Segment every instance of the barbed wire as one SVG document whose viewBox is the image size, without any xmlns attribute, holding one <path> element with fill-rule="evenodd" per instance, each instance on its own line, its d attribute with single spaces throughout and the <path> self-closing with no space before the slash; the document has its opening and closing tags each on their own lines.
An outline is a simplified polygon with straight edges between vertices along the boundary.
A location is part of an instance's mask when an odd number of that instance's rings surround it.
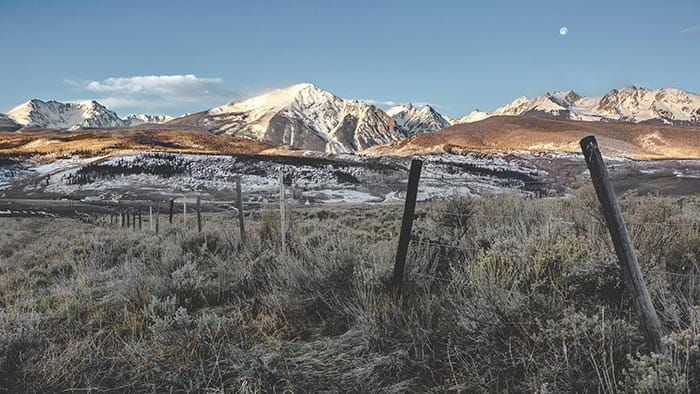
<svg viewBox="0 0 700 394">
<path fill-rule="evenodd" d="M 418 245 L 427 244 L 466 251 L 484 251 L 489 249 L 483 248 L 476 248 L 445 244 L 435 241 L 418 240 Z M 643 274 L 663 275 L 667 275 L 679 277 L 691 277 L 700 279 L 700 272 L 692 273 L 683 273 L 658 270 L 643 270 Z M 587 262 L 584 266 L 590 266 L 609 269 L 620 269 L 620 265 L 612 263 L 608 264 L 593 263 Z M 571 264 L 576 263 L 579 261 L 568 260 L 561 263 L 569 263 Z"/>
<path fill-rule="evenodd" d="M 469 214 L 445 213 L 440 213 L 437 215 L 454 217 L 473 218 L 502 219 L 512 219 L 514 220 L 524 218 L 533 218 L 520 215 L 519 216 L 513 215 L 491 215 Z M 700 227 L 700 222 L 695 223 L 653 222 L 645 222 L 625 221 L 625 224 L 629 225 L 650 226 L 695 227 Z M 558 223 L 574 225 L 581 223 L 576 221 L 570 221 L 553 218 L 543 218 L 540 220 Z M 593 224 L 604 225 L 603 220 L 599 221 L 587 219 L 581 219 L 580 221 Z"/>
</svg>

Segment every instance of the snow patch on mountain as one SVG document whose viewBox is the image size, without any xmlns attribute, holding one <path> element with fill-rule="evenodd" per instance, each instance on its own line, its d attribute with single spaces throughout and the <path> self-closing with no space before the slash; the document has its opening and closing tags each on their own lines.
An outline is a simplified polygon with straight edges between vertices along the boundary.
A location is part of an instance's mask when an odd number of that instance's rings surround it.
<svg viewBox="0 0 700 394">
<path fill-rule="evenodd" d="M 173 117 L 166 115 L 159 115 L 137 114 L 128 114 L 123 120 L 127 126 L 135 126 L 145 124 L 162 124 L 174 119 Z"/>
</svg>

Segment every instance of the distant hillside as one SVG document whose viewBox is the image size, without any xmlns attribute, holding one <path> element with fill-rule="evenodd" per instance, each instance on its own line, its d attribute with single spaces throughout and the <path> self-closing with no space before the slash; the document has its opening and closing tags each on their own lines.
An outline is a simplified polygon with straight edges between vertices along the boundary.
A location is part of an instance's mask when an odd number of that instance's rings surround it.
<svg viewBox="0 0 700 394">
<path fill-rule="evenodd" d="M 605 154 L 635 158 L 700 158 L 700 126 L 680 126 L 645 124 L 620 122 L 589 122 L 547 119 L 527 116 L 496 116 L 479 122 L 459 124 L 433 133 L 417 135 L 402 141 L 370 148 L 362 152 L 369 155 L 404 155 L 456 152 L 463 150 L 525 151 L 548 152 L 580 152 L 578 141 L 586 135 L 596 135 Z"/>
<path fill-rule="evenodd" d="M 74 131 L 36 130 L 11 133 L 0 133 L 0 154 L 25 155 L 41 155 L 53 157 L 70 156 L 76 154 L 101 155 L 110 155 L 119 153 L 149 151 L 164 152 L 213 154 L 277 154 L 285 151 L 272 145 L 241 137 L 218 136 L 208 133 L 191 131 L 133 127 L 129 128 Z"/>
</svg>

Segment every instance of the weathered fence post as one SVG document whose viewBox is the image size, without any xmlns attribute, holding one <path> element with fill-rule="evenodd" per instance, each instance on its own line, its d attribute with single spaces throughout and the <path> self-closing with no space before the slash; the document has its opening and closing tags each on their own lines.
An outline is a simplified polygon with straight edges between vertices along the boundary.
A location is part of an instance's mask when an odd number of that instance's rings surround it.
<svg viewBox="0 0 700 394">
<path fill-rule="evenodd" d="M 196 205 L 197 218 L 198 232 L 202 233 L 201 232 L 202 230 L 201 213 L 201 198 L 199 195 L 197 196 Z"/>
<path fill-rule="evenodd" d="M 127 230 L 129 228 L 131 224 L 130 219 L 130 213 L 128 207 L 125 211 L 126 221 L 126 226 Z"/>
<path fill-rule="evenodd" d="M 160 205 L 160 200 L 157 200 L 156 204 L 156 215 L 155 230 L 157 236 L 159 233 L 159 223 Z"/>
<path fill-rule="evenodd" d="M 603 214 L 612 239 L 613 243 L 622 271 L 624 281 L 631 292 L 635 308 L 639 316 L 642 328 L 648 344 L 653 351 L 661 352 L 666 350 L 662 339 L 664 333 L 651 298 L 646 287 L 634 247 L 631 240 L 607 171 L 594 136 L 589 136 L 582 139 L 580 143 Z"/>
<path fill-rule="evenodd" d="M 136 210 L 135 208 L 131 210 L 132 218 L 132 229 L 135 230 L 136 228 Z"/>
<path fill-rule="evenodd" d="M 142 209 L 140 206 L 138 209 L 138 227 L 140 231 L 142 228 Z"/>
<path fill-rule="evenodd" d="M 174 199 L 170 199 L 169 216 L 169 224 L 172 225 L 173 215 L 174 203 Z"/>
<path fill-rule="evenodd" d="M 152 205 L 149 205 L 149 231 L 153 231 L 153 212 Z"/>
<path fill-rule="evenodd" d="M 278 177 L 280 189 L 280 217 L 281 223 L 280 221 L 281 227 L 280 226 L 281 233 L 281 249 L 282 253 L 285 253 L 286 236 L 285 219 L 285 197 L 284 180 L 283 171 L 280 169 Z"/>
<path fill-rule="evenodd" d="M 422 165 L 422 160 L 414 159 L 411 163 L 408 182 L 402 223 L 393 275 L 392 285 L 394 289 L 400 290 L 402 285 L 405 269 L 407 253 L 412 231 L 412 226 L 414 215 L 417 196 L 417 191 Z"/>
<path fill-rule="evenodd" d="M 186 202 L 183 196 L 183 230 L 186 230 L 186 224 L 187 210 L 187 206 Z"/>
<path fill-rule="evenodd" d="M 238 212 L 239 220 L 241 247 L 245 244 L 245 237 L 244 216 L 242 198 L 242 191 L 241 180 L 239 176 L 236 181 L 236 200 Z"/>
</svg>

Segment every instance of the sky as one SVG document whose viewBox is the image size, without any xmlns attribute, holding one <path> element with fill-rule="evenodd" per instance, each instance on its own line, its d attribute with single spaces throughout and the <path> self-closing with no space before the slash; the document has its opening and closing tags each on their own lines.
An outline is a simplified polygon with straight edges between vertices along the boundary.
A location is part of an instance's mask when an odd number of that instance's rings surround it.
<svg viewBox="0 0 700 394">
<path fill-rule="evenodd" d="M 654 88 L 675 87 L 700 93 L 700 1 L 536 1 L 315 1 L 145 1 L 60 1 L 0 1 L 0 113 L 32 98 L 68 101 L 95 99 L 122 115 L 135 112 L 174 115 L 195 112 L 301 82 L 310 82 L 343 98 L 364 99 L 386 108 L 393 103 L 429 103 L 448 116 L 462 116 L 474 110 L 490 111 L 523 95 L 531 97 L 554 91 L 572 89 L 584 95 L 599 96 L 611 89 L 632 85 Z M 561 36 L 560 28 L 566 26 L 569 33 Z"/>
</svg>

